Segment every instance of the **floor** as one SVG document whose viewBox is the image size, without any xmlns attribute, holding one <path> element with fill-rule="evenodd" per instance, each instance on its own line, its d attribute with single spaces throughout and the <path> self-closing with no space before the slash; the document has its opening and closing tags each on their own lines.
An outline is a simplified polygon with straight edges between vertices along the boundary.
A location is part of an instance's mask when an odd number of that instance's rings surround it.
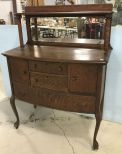
<svg viewBox="0 0 122 154">
<path fill-rule="evenodd" d="M 16 130 L 13 125 L 15 118 L 9 103 L 9 100 L 0 103 L 0 154 L 58 154 L 89 154 L 96 153 L 96 151 L 93 151 L 91 147 L 92 145 L 92 138 L 95 125 L 95 119 L 86 117 L 86 116 L 73 113 L 44 108 L 45 107 L 38 107 L 34 110 L 33 105 L 17 100 L 16 101 L 17 108 L 20 116 L 21 122 L 19 129 Z M 98 140 L 100 145 L 99 149 L 96 154 L 122 154 L 122 124 L 119 124 L 106 121 L 102 121 L 98 136 Z"/>
</svg>

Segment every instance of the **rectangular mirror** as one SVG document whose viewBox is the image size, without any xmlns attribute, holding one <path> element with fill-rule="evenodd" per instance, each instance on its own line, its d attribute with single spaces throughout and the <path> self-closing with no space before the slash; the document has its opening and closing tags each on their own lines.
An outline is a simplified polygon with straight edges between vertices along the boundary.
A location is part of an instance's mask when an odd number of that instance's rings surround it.
<svg viewBox="0 0 122 154">
<path fill-rule="evenodd" d="M 43 38 L 76 38 L 95 39 L 103 39 L 104 35 L 104 28 L 105 22 L 104 18 L 82 17 L 50 17 L 34 18 L 35 17 L 31 18 L 31 23 L 30 21 L 32 39 L 33 41 L 38 40 L 38 41 L 42 39 Z"/>
<path fill-rule="evenodd" d="M 90 47 L 94 46 L 94 44 L 98 44 L 97 48 L 102 48 L 101 46 L 103 45 L 104 41 L 103 42 L 104 36 L 105 19 L 102 17 L 90 17 L 86 16 L 88 17 L 31 17 L 30 20 L 30 25 L 32 41 L 35 42 L 37 42 L 37 44 L 41 43 L 42 44 L 46 44 L 46 42 L 47 42 L 53 45 L 53 43 L 58 43 L 58 44 L 62 43 L 69 44 L 71 47 L 71 44 L 75 43 L 76 44 L 79 46 L 87 41 L 87 43 L 92 44 Z"/>
</svg>

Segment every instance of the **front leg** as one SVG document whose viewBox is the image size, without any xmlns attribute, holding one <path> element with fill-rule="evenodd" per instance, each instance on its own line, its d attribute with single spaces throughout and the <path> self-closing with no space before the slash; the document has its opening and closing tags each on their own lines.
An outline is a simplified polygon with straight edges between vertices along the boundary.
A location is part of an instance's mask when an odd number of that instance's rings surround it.
<svg viewBox="0 0 122 154">
<path fill-rule="evenodd" d="M 11 106 L 13 111 L 15 115 L 17 120 L 16 121 L 14 124 L 14 127 L 17 129 L 19 126 L 19 118 L 17 110 L 15 104 L 15 97 L 13 96 L 11 96 L 10 101 Z"/>
<path fill-rule="evenodd" d="M 99 146 L 99 145 L 96 139 L 100 125 L 101 121 L 101 112 L 97 113 L 95 113 L 96 120 L 96 124 L 95 129 L 93 141 L 93 150 L 98 150 Z"/>
</svg>

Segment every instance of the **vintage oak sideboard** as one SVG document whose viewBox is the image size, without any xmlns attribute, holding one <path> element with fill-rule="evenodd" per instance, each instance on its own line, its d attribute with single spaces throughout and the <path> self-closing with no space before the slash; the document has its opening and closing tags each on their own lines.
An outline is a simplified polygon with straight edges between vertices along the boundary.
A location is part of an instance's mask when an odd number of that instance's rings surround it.
<svg viewBox="0 0 122 154">
<path fill-rule="evenodd" d="M 111 25 L 112 15 L 112 4 L 100 4 L 102 5 L 94 4 L 87 5 L 78 5 L 56 6 L 28 7 L 25 8 L 25 16 L 27 28 L 27 32 L 28 40 L 26 45 L 23 44 L 23 40 L 21 22 L 22 13 L 17 13 L 16 17 L 18 21 L 18 25 L 20 41 L 20 47 L 14 49 L 2 54 L 7 57 L 10 78 L 12 93 L 10 100 L 11 105 L 16 116 L 17 120 L 14 125 L 17 129 L 19 125 L 19 118 L 15 103 L 16 98 L 27 102 L 36 105 L 42 105 L 46 107 L 69 111 L 83 113 L 90 113 L 95 115 L 96 119 L 96 125 L 93 140 L 93 149 L 98 149 L 98 143 L 96 139 L 102 117 L 104 96 L 105 82 L 106 71 L 107 65 L 111 51 L 110 40 Z M 37 18 L 42 17 L 80 17 L 101 18 L 104 22 L 103 31 L 103 35 L 102 39 L 91 39 L 79 38 L 75 39 L 59 38 L 54 38 L 38 39 L 37 35 L 38 29 Z M 31 31 L 31 17 L 34 21 L 36 38 L 34 40 Z"/>
</svg>

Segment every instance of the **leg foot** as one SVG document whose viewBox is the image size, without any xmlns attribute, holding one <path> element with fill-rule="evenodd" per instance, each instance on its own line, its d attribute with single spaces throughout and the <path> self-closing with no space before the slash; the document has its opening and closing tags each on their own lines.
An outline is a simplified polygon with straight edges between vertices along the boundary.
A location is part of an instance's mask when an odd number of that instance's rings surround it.
<svg viewBox="0 0 122 154">
<path fill-rule="evenodd" d="M 14 96 L 11 96 L 10 101 L 11 106 L 16 118 L 16 122 L 14 123 L 14 127 L 17 129 L 19 126 L 19 118 L 17 110 L 15 104 L 15 100 Z"/>
<path fill-rule="evenodd" d="M 98 142 L 95 140 L 93 143 L 93 150 L 98 150 L 99 146 Z"/>
<path fill-rule="evenodd" d="M 19 122 L 17 120 L 14 124 L 14 126 L 17 130 L 19 126 Z"/>
<path fill-rule="evenodd" d="M 96 120 L 96 125 L 94 134 L 93 145 L 93 150 L 98 150 L 99 146 L 99 145 L 96 139 L 100 125 L 101 121 L 101 114 L 99 113 L 100 114 L 95 114 Z"/>
</svg>

